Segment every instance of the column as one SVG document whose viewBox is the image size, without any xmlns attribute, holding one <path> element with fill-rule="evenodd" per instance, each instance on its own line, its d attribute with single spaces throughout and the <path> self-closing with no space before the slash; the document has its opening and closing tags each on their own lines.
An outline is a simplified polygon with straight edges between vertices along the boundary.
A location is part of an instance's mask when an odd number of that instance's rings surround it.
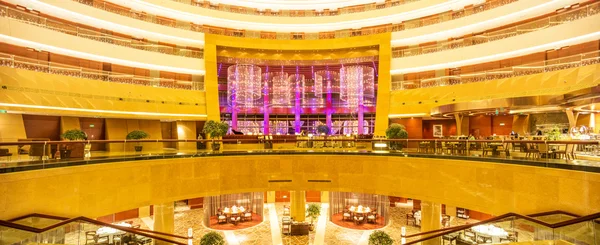
<svg viewBox="0 0 600 245">
<path fill-rule="evenodd" d="M 359 135 L 364 133 L 364 108 L 362 104 L 361 103 L 358 107 L 358 121 L 357 126 L 358 124 L 358 130 L 357 132 Z"/>
<path fill-rule="evenodd" d="M 468 135 L 469 133 L 469 121 L 467 116 L 467 120 L 464 120 L 464 115 L 458 114 L 460 113 L 455 113 L 454 115 L 456 123 L 457 135 L 458 136 L 464 135 Z"/>
<path fill-rule="evenodd" d="M 334 110 L 333 106 L 332 105 L 332 99 L 331 86 L 331 82 L 329 81 L 327 81 L 327 85 L 326 104 L 326 111 L 325 109 L 326 115 L 326 125 L 330 130 L 331 133 L 332 131 L 332 114 Z"/>
<path fill-rule="evenodd" d="M 437 203 L 433 203 L 428 201 L 421 201 L 421 232 L 429 231 L 438 229 L 442 228 L 441 225 L 441 204 Z M 421 243 L 424 245 L 438 245 L 442 243 L 439 237 L 438 238 L 430 239 Z"/>
<path fill-rule="evenodd" d="M 264 87 L 264 97 L 263 104 L 264 122 L 263 131 L 264 135 L 268 135 L 270 134 L 269 115 L 269 91 L 268 84 L 269 83 L 265 82 Z M 267 71 L 268 73 L 268 68 Z"/>
<path fill-rule="evenodd" d="M 153 206 L 154 210 L 154 225 L 153 230 L 156 231 L 173 234 L 174 232 L 174 202 L 167 202 L 169 203 L 156 204 Z M 167 245 L 167 243 L 155 239 L 155 244 L 160 245 Z"/>
<path fill-rule="evenodd" d="M 301 131 L 301 124 L 300 120 L 301 110 L 301 96 L 300 89 L 298 84 L 296 84 L 295 97 L 295 104 L 294 109 L 295 121 L 294 126 L 295 124 L 295 131 L 296 133 L 300 133 Z"/>
<path fill-rule="evenodd" d="M 290 191 L 290 214 L 293 219 L 300 222 L 304 221 L 306 217 L 306 192 L 304 191 Z"/>
<path fill-rule="evenodd" d="M 266 192 L 267 196 L 267 203 L 275 203 L 276 201 L 276 192 L 274 191 L 268 191 Z"/>
<path fill-rule="evenodd" d="M 565 111 L 567 115 L 569 123 L 569 127 L 571 128 L 576 126 L 577 122 L 577 119 L 579 114 L 574 112 L 571 108 L 567 108 Z"/>
</svg>

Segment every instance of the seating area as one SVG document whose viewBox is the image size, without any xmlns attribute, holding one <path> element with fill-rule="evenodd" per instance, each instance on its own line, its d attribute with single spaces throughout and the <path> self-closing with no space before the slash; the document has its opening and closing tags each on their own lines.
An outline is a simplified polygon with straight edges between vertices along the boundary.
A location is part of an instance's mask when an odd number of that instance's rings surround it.
<svg viewBox="0 0 600 245">
<path fill-rule="evenodd" d="M 217 215 L 217 224 L 225 224 L 229 223 L 230 224 L 237 225 L 241 222 L 252 221 L 253 219 L 253 214 L 251 209 L 248 209 L 242 206 L 238 207 L 234 205 L 235 206 L 229 207 L 219 208 Z"/>
</svg>

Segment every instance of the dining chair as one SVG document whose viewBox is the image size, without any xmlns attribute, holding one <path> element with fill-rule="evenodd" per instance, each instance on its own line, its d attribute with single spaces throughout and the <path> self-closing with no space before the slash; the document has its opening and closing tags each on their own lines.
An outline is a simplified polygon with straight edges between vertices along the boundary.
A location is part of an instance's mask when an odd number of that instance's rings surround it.
<svg viewBox="0 0 600 245">
<path fill-rule="evenodd" d="M 243 219 L 245 221 L 252 221 L 252 214 L 251 210 L 247 210 L 244 214 Z"/>
<path fill-rule="evenodd" d="M 235 225 L 239 224 L 237 223 L 240 222 L 241 218 L 240 216 L 236 214 L 237 215 L 232 215 L 230 219 L 233 224 Z"/>
<path fill-rule="evenodd" d="M 377 221 L 377 212 L 371 212 L 367 217 L 367 222 L 370 223 L 376 224 L 377 223 L 376 219 Z"/>
<path fill-rule="evenodd" d="M 488 153 L 489 152 L 493 152 L 494 148 L 488 144 L 490 143 L 488 142 L 484 142 L 482 146 L 482 156 L 486 156 Z"/>
<path fill-rule="evenodd" d="M 351 215 L 349 210 L 345 209 L 343 212 L 342 221 L 345 221 L 347 219 L 351 221 L 352 219 Z"/>
<path fill-rule="evenodd" d="M 225 223 L 227 223 L 227 219 L 226 215 L 219 213 L 218 216 L 218 224 Z"/>
<path fill-rule="evenodd" d="M 477 241 L 475 242 L 480 243 L 492 243 L 492 238 L 491 236 L 483 235 L 478 235 L 477 237 Z"/>
<path fill-rule="evenodd" d="M 471 230 L 465 230 L 464 232 L 464 236 L 470 239 L 474 242 L 476 242 L 476 238 L 477 236 L 475 232 Z"/>
<path fill-rule="evenodd" d="M 575 144 L 568 144 L 566 148 L 566 157 L 568 160 L 572 160 L 576 159 L 575 150 L 576 149 Z"/>
<path fill-rule="evenodd" d="M 119 234 L 115 234 L 113 235 L 113 239 L 112 244 L 119 245 L 121 245 L 123 240 L 123 235 L 124 237 L 125 233 L 121 233 Z"/>
<path fill-rule="evenodd" d="M 410 225 L 408 224 L 412 222 L 413 223 L 411 224 L 416 226 L 416 220 L 414 216 L 414 214 L 411 214 L 407 213 L 406 216 L 406 225 Z"/>
<path fill-rule="evenodd" d="M 285 234 L 291 234 L 291 219 L 290 221 L 289 217 L 283 217 L 282 220 L 282 233 Z"/>
<path fill-rule="evenodd" d="M 356 225 L 361 224 L 364 220 L 365 216 L 364 218 L 364 215 L 355 215 L 354 217 L 354 221 Z"/>
<path fill-rule="evenodd" d="M 89 232 L 85 232 L 86 241 L 85 244 L 95 244 L 96 242 L 96 231 L 87 231 Z"/>
</svg>

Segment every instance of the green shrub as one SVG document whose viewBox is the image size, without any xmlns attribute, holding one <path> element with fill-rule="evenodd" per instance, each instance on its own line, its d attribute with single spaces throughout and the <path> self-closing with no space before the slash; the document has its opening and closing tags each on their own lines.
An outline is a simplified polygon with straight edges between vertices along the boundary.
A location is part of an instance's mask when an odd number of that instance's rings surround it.
<svg viewBox="0 0 600 245">
<path fill-rule="evenodd" d="M 203 132 L 209 135 L 211 139 L 219 138 L 227 134 L 227 133 L 229 129 L 229 125 L 225 122 L 220 122 L 212 120 L 208 120 L 204 125 Z"/>
<path fill-rule="evenodd" d="M 60 137 L 63 139 L 68 140 L 86 140 L 87 138 L 87 137 L 86 133 L 79 129 L 73 129 L 65 131 L 62 135 L 61 133 Z"/>
<path fill-rule="evenodd" d="M 390 245 L 394 243 L 394 241 L 388 234 L 383 231 L 378 230 L 371 233 L 371 235 L 369 237 L 369 245 Z"/>
<path fill-rule="evenodd" d="M 225 244 L 225 240 L 224 239 L 219 233 L 212 231 L 207 233 L 201 238 L 200 243 L 200 245 L 221 245 Z"/>
<path fill-rule="evenodd" d="M 393 123 L 386 130 L 386 137 L 389 139 L 407 139 L 408 137 L 408 133 L 405 126 L 401 124 Z M 400 142 L 390 142 L 390 148 L 395 149 L 402 150 L 402 143 Z"/>
<path fill-rule="evenodd" d="M 129 140 L 136 140 L 148 138 L 149 136 L 145 131 L 139 130 L 134 130 L 127 134 L 126 139 Z"/>
<path fill-rule="evenodd" d="M 317 219 L 320 215 L 321 210 L 321 206 L 317 204 L 313 203 L 311 205 L 310 203 L 306 211 L 307 213 L 307 217 L 311 218 L 311 225 L 314 221 L 314 219 Z"/>
</svg>

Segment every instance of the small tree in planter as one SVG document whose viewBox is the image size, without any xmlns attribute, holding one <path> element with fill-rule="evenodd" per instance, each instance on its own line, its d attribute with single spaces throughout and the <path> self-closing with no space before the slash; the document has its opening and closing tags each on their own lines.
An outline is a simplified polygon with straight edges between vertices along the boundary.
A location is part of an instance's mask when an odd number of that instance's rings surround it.
<svg viewBox="0 0 600 245">
<path fill-rule="evenodd" d="M 386 129 L 386 137 L 389 139 L 407 139 L 408 137 L 408 133 L 405 126 L 401 124 L 394 123 L 390 125 L 388 129 Z M 396 150 L 402 150 L 402 143 L 400 142 L 390 142 L 390 148 Z"/>
<path fill-rule="evenodd" d="M 210 120 L 205 123 L 203 130 L 204 133 L 208 135 L 212 139 L 216 139 L 226 135 L 229 129 L 229 125 L 225 122 L 220 122 L 212 120 Z M 220 149 L 220 145 L 217 141 L 217 143 L 213 142 L 212 144 L 212 148 L 214 151 L 218 151 Z"/>
<path fill-rule="evenodd" d="M 325 125 L 322 124 L 317 126 L 317 132 L 320 134 L 324 134 L 329 135 L 330 131 L 329 127 L 326 125 Z"/>
<path fill-rule="evenodd" d="M 85 132 L 79 129 L 73 129 L 65 131 L 62 135 L 61 133 L 60 137 L 64 140 L 75 141 L 82 141 L 87 139 L 87 136 Z M 83 144 L 80 148 L 76 146 L 72 147 L 71 144 L 65 144 L 63 149 L 61 150 L 60 151 L 61 158 L 65 159 L 70 157 L 73 149 L 77 150 L 81 150 L 80 154 L 74 154 L 77 156 L 83 156 Z"/>
<path fill-rule="evenodd" d="M 391 245 L 395 242 L 394 241 L 386 232 L 379 230 L 372 232 L 371 235 L 369 237 L 369 245 Z"/>
<path fill-rule="evenodd" d="M 225 244 L 225 240 L 224 239 L 219 233 L 212 231 L 207 233 L 201 238 L 200 243 L 200 245 L 221 245 Z"/>
<path fill-rule="evenodd" d="M 149 134 L 144 131 L 140 130 L 134 130 L 127 134 L 126 139 L 129 140 L 137 140 L 144 139 L 149 137 Z M 135 147 L 135 151 L 137 152 L 141 152 L 143 148 L 140 142 L 139 144 L 139 141 Z"/>
<path fill-rule="evenodd" d="M 310 203 L 306 211 L 307 213 L 307 217 L 309 217 L 311 219 L 309 228 L 311 231 L 314 230 L 314 226 L 313 224 L 314 220 L 318 218 L 320 215 L 321 210 L 321 206 L 317 204 L 313 203 L 311 205 Z"/>
</svg>

